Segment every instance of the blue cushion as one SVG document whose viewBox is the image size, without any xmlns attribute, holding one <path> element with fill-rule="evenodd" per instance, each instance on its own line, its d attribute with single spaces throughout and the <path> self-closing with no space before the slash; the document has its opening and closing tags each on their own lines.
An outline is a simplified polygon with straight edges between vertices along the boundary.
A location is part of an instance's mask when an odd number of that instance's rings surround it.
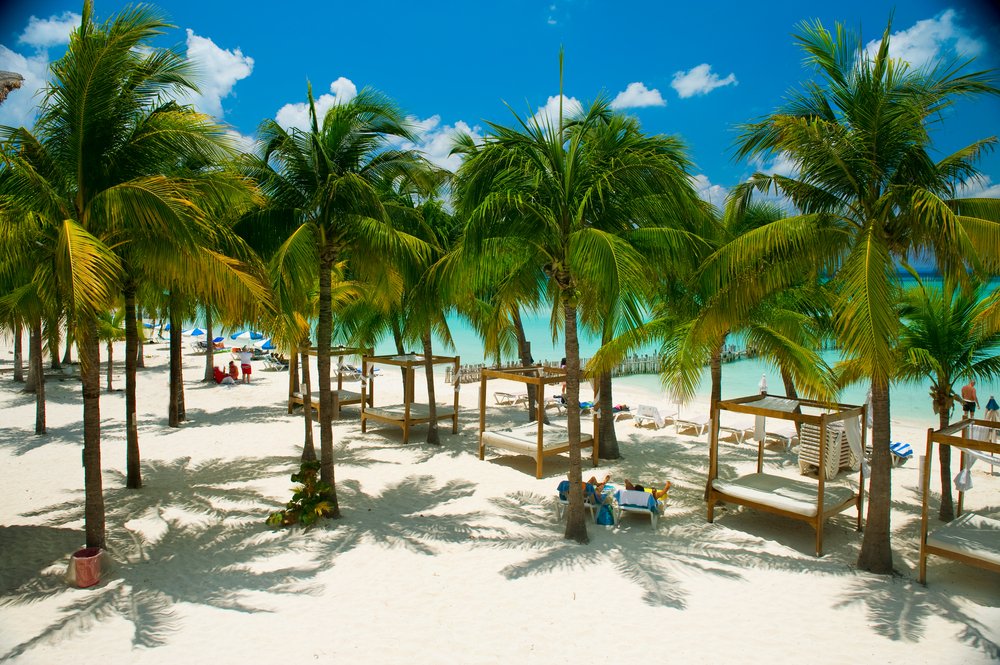
<svg viewBox="0 0 1000 665">
<path fill-rule="evenodd" d="M 896 442 L 890 445 L 890 451 L 897 456 L 904 458 L 908 458 L 912 456 L 913 452 L 912 448 L 909 443 L 900 442 Z"/>
</svg>

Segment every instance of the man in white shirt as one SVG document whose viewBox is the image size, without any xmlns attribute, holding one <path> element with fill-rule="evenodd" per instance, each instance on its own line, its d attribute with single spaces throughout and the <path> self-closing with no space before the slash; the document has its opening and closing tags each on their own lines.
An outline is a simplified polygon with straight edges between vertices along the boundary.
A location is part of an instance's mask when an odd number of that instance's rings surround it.
<svg viewBox="0 0 1000 665">
<path fill-rule="evenodd" d="M 251 362 L 252 358 L 252 354 L 247 346 L 244 346 L 237 354 L 241 364 L 242 379 L 244 383 L 248 384 L 250 381 L 250 376 L 252 372 Z"/>
</svg>

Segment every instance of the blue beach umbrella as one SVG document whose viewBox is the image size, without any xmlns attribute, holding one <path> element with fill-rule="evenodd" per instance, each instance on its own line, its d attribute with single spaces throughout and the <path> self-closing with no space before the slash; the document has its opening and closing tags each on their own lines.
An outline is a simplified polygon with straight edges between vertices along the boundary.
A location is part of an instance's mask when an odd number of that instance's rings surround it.
<svg viewBox="0 0 1000 665">
<path fill-rule="evenodd" d="M 276 348 L 272 342 L 272 338 L 268 338 L 261 347 L 264 350 L 273 350 Z"/>
<path fill-rule="evenodd" d="M 192 329 L 190 333 L 191 336 L 200 336 L 205 334 L 205 331 L 201 329 L 196 327 L 197 328 Z"/>
<path fill-rule="evenodd" d="M 221 342 L 226 338 L 223 336 L 218 336 L 213 339 L 213 343 L 217 343 Z"/>
<path fill-rule="evenodd" d="M 151 323 L 147 322 L 143 322 L 143 324 L 142 324 L 144 328 L 151 329 L 155 328 L 155 325 Z"/>
</svg>

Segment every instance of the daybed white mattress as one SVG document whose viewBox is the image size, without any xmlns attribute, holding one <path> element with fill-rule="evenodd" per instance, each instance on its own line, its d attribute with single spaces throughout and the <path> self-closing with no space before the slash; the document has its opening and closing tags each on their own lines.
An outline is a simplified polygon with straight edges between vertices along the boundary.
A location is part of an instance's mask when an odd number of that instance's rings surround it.
<svg viewBox="0 0 1000 665">
<path fill-rule="evenodd" d="M 764 473 L 757 473 L 729 480 L 717 478 L 712 481 L 713 488 L 735 498 L 750 501 L 807 517 L 816 515 L 818 484 Z M 855 494 L 850 488 L 835 486 L 828 483 L 824 487 L 824 507 L 829 509 L 850 499 Z"/>
<path fill-rule="evenodd" d="M 400 404 L 398 405 L 393 405 L 373 407 L 365 407 L 365 413 L 383 417 L 389 419 L 403 421 L 405 417 L 405 405 Z M 414 403 L 410 405 L 410 418 L 414 419 L 429 418 L 429 406 L 425 404 Z M 436 414 L 439 419 L 446 416 L 451 417 L 454 413 L 454 407 L 450 405 L 437 404 Z"/>
<path fill-rule="evenodd" d="M 510 428 L 484 431 L 482 435 L 484 443 L 502 449 L 533 456 L 537 455 L 537 438 L 538 426 L 536 422 Z M 569 440 L 568 430 L 561 426 L 551 424 L 543 426 L 543 452 L 567 447 Z M 592 435 L 581 432 L 581 444 L 590 444 L 593 440 Z"/>
<path fill-rule="evenodd" d="M 972 513 L 966 513 L 953 521 L 928 534 L 927 544 L 947 551 L 969 556 L 995 564 L 1000 566 L 1000 520 Z"/>
</svg>

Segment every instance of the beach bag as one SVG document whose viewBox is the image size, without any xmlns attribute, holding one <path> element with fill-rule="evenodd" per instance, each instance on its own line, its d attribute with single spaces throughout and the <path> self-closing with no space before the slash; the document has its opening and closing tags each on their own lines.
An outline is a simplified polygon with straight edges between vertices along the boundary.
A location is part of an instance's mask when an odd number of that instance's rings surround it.
<svg viewBox="0 0 1000 665">
<path fill-rule="evenodd" d="M 614 525 L 614 519 L 611 507 L 608 503 L 604 503 L 600 507 L 596 516 L 596 523 L 602 525 Z"/>
</svg>

